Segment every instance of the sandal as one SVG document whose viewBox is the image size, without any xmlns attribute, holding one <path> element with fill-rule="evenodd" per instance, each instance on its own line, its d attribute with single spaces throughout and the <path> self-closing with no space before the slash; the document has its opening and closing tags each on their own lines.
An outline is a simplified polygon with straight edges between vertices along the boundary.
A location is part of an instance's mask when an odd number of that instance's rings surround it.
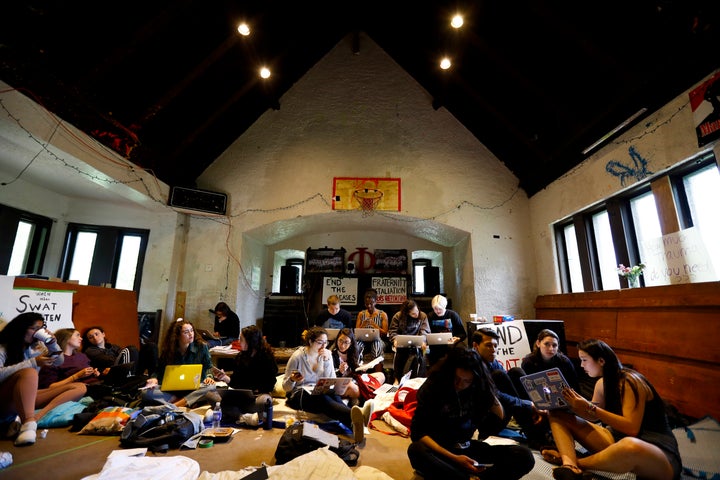
<svg viewBox="0 0 720 480">
<path fill-rule="evenodd" d="M 551 464 L 559 466 L 563 466 L 563 462 L 561 457 L 557 450 L 553 448 L 549 447 L 543 447 L 540 452 L 544 460 Z"/>
<path fill-rule="evenodd" d="M 594 478 L 592 474 L 585 472 L 581 470 L 576 466 L 572 465 L 562 465 L 553 469 L 553 478 L 557 480 L 589 480 Z"/>
</svg>

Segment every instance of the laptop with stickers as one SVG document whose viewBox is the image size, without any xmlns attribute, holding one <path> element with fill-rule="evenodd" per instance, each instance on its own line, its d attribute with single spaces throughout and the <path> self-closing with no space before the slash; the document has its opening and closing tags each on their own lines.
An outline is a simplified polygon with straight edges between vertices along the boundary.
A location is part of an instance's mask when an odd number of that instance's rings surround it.
<svg viewBox="0 0 720 480">
<path fill-rule="evenodd" d="M 194 390 L 199 388 L 201 382 L 202 364 L 188 364 L 184 365 L 167 365 L 163 377 L 161 387 L 163 391 L 173 391 Z"/>
<path fill-rule="evenodd" d="M 545 410 L 562 409 L 568 407 L 563 397 L 562 392 L 568 385 L 561 372 L 557 367 L 547 370 L 520 377 L 521 383 L 531 399 L 538 409 Z"/>
<path fill-rule="evenodd" d="M 352 377 L 321 377 L 314 386 L 308 385 L 306 391 L 313 395 L 333 393 L 337 395 L 343 395 L 352 381 Z"/>
</svg>

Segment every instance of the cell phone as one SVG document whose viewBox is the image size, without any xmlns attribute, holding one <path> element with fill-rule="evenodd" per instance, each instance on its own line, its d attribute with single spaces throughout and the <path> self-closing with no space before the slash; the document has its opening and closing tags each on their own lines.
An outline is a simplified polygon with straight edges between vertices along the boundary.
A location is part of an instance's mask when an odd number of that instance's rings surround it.
<svg viewBox="0 0 720 480">
<path fill-rule="evenodd" d="M 483 463 L 473 462 L 473 466 L 477 467 L 477 468 L 481 467 L 488 468 L 494 466 L 494 464 L 490 463 Z"/>
</svg>

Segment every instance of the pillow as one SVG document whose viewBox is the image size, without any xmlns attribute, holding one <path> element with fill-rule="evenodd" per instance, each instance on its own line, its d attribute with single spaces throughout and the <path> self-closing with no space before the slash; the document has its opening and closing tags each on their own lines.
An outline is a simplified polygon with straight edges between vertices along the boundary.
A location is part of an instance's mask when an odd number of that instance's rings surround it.
<svg viewBox="0 0 720 480">
<path fill-rule="evenodd" d="M 120 434 L 127 422 L 133 415 L 138 410 L 125 407 L 108 407 L 101 410 L 78 434 L 103 435 L 107 435 Z"/>
<path fill-rule="evenodd" d="M 271 396 L 275 398 L 286 398 L 286 393 L 282 385 L 284 374 L 282 374 L 277 376 L 275 386 L 272 392 L 271 391 Z"/>
<path fill-rule="evenodd" d="M 45 414 L 37 423 L 37 427 L 41 429 L 47 428 L 64 427 L 68 426 L 71 424 L 75 414 L 83 412 L 88 407 L 85 403 L 74 401 L 67 401 L 55 407 Z"/>
</svg>

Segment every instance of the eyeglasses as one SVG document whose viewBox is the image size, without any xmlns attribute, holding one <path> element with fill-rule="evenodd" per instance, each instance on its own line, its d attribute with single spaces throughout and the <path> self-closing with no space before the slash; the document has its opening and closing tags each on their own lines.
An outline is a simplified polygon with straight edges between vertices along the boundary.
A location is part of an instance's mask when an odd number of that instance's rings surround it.
<svg viewBox="0 0 720 480">
<path fill-rule="evenodd" d="M 324 346 L 328 344 L 328 342 L 326 341 L 318 340 L 317 339 L 314 343 L 318 345 L 322 345 Z"/>
<path fill-rule="evenodd" d="M 340 340 L 336 343 L 343 345 L 348 345 L 352 343 L 353 342 L 349 339 L 343 339 L 345 340 Z"/>
</svg>

